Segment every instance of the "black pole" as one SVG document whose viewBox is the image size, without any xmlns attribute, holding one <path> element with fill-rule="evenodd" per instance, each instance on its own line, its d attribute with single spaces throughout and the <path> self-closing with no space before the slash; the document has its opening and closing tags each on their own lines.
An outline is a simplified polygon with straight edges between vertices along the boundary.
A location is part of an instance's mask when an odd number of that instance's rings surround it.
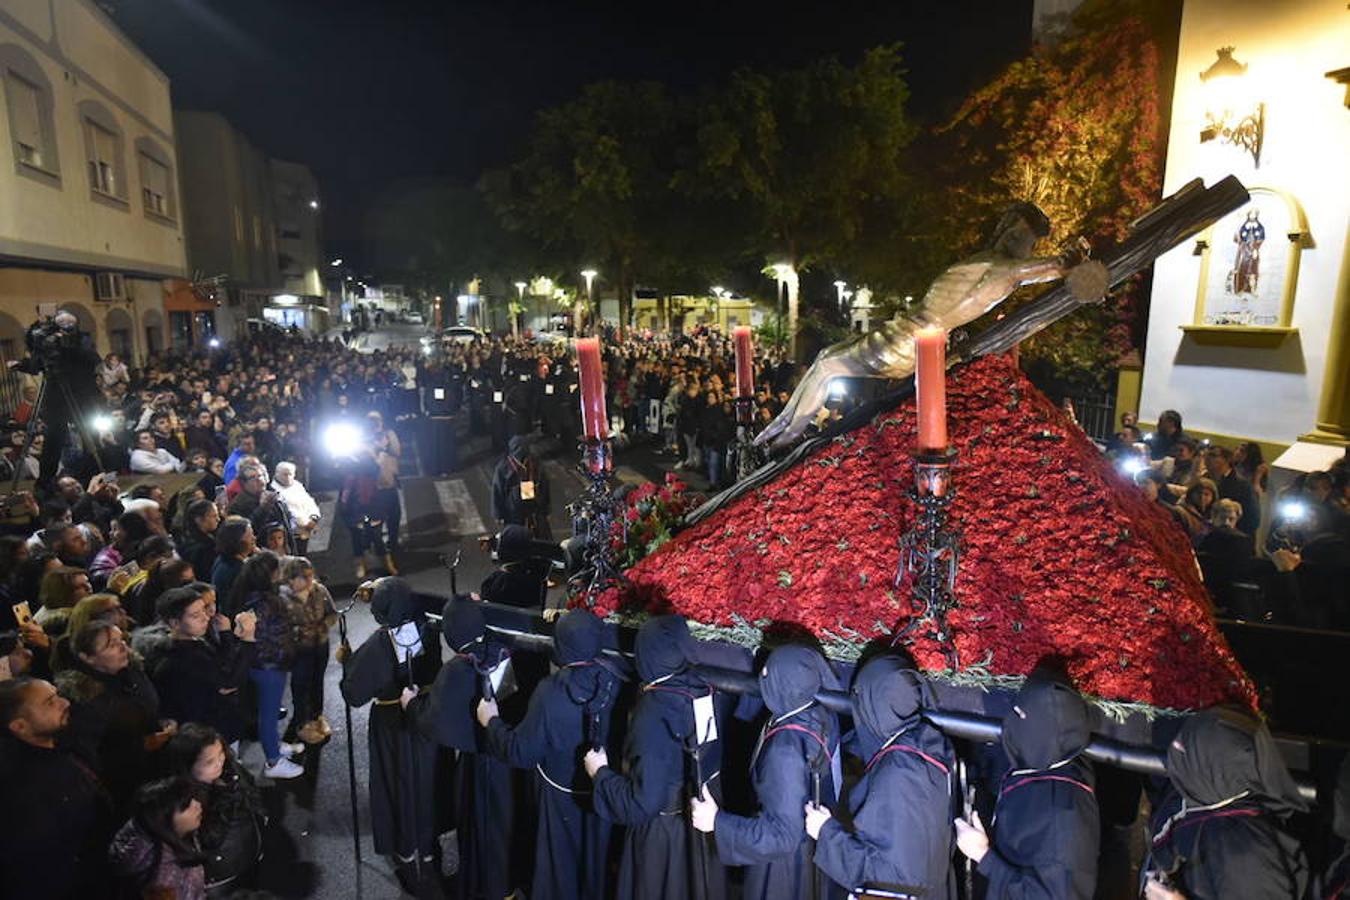
<svg viewBox="0 0 1350 900">
<path fill-rule="evenodd" d="M 344 698 L 343 702 L 347 737 L 347 753 L 350 807 L 356 869 L 359 878 L 361 862 L 361 854 L 356 777 L 355 770 L 353 717 L 351 705 Z M 344 663 L 352 651 L 348 640 L 347 613 L 355 602 L 354 597 L 345 608 L 338 610 L 339 622 L 340 646 L 344 652 Z"/>
</svg>

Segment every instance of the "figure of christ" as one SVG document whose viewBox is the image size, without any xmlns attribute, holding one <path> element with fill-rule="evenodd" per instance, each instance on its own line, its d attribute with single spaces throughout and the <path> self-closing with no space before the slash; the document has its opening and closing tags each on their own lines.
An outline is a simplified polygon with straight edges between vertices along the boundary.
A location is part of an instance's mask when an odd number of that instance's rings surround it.
<svg viewBox="0 0 1350 900">
<path fill-rule="evenodd" d="M 833 379 L 840 377 L 880 377 L 898 379 L 913 375 L 915 368 L 914 334 L 922 327 L 940 326 L 950 332 L 985 314 L 1021 286 L 1064 279 L 1073 295 L 1081 301 L 1101 300 L 1108 285 L 1107 269 L 1099 261 L 1087 260 L 1075 264 L 1068 257 L 1032 257 L 1035 244 L 1049 233 L 1049 220 L 1035 205 L 1020 202 L 1002 216 L 990 247 L 949 267 L 933 282 L 917 309 L 892 319 L 874 331 L 826 348 L 810 367 L 782 412 L 756 437 L 756 444 L 783 448 L 803 435 L 825 403 Z"/>
</svg>

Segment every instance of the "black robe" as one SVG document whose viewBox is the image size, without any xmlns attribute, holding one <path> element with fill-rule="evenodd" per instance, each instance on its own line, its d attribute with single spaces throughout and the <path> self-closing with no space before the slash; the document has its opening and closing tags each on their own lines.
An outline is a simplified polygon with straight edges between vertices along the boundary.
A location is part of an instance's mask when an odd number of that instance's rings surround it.
<svg viewBox="0 0 1350 900">
<path fill-rule="evenodd" d="M 1100 820 L 1091 765 L 1079 756 L 1091 739 L 1090 714 L 1082 699 L 1069 685 L 1034 675 L 1019 691 L 1014 708 L 1003 719 L 1001 741 L 1008 770 L 997 784 L 990 847 L 976 870 L 988 880 L 988 900 L 1091 900 L 1095 892 L 1100 838 Z"/>
<path fill-rule="evenodd" d="M 528 896 L 533 900 L 593 900 L 604 896 L 605 866 L 611 827 L 592 811 L 589 783 L 581 761 L 591 738 L 604 742 L 608 736 L 608 716 L 601 718 L 601 735 L 587 735 L 583 708 L 571 698 L 562 678 L 568 670 L 562 670 L 540 683 L 531 698 L 525 718 L 513 729 L 500 718 L 492 719 L 486 731 L 486 743 L 491 753 L 515 767 L 537 771 L 538 818 L 534 877 Z"/>
<path fill-rule="evenodd" d="M 850 827 L 831 817 L 819 832 L 815 855 L 815 864 L 840 886 L 851 891 L 865 884 L 919 888 L 925 898 L 955 898 L 955 875 L 951 863 L 953 845 L 951 780 L 956 757 L 949 743 L 938 729 L 921 720 L 871 757 L 862 778 L 850 790 L 848 800 Z"/>
<path fill-rule="evenodd" d="M 814 796 L 814 780 L 819 776 L 822 805 L 833 806 L 836 793 L 829 756 L 836 751 L 835 728 L 826 727 L 820 719 L 824 711 L 815 708 L 773 726 L 792 725 L 804 728 L 826 740 L 826 747 L 810 735 L 796 730 L 778 731 L 763 741 L 752 767 L 751 780 L 760 809 L 756 815 L 745 817 L 719 810 L 714 831 L 718 855 L 725 864 L 746 866 L 743 900 L 792 900 L 796 898 L 837 897 L 843 894 L 814 868 L 814 847 L 805 832 L 804 807 Z"/>
<path fill-rule="evenodd" d="M 424 859 L 435 851 L 435 786 L 437 746 L 417 730 L 398 702 L 402 689 L 410 684 L 409 663 L 399 663 L 389 629 L 379 628 L 344 663 L 340 687 L 344 700 L 354 708 L 374 701 L 370 714 L 368 733 L 370 807 L 376 853 L 396 855 L 401 862 L 411 862 L 419 852 Z M 422 628 L 422 652 L 411 659 L 411 682 L 421 687 L 433 682 L 440 664 L 440 636 L 433 630 Z"/>
<path fill-rule="evenodd" d="M 1297 840 L 1283 827 L 1288 815 L 1307 809 L 1266 726 L 1242 712 L 1226 708 L 1212 708 L 1188 717 L 1169 747 L 1167 761 L 1171 789 L 1158 805 L 1153 820 L 1151 846 L 1143 871 L 1159 874 L 1191 900 L 1240 897 L 1246 900 L 1304 897 L 1309 878 L 1308 865 Z"/>
<path fill-rule="evenodd" d="M 459 752 L 455 768 L 453 809 L 460 860 L 456 895 L 463 900 L 496 900 L 507 895 L 514 887 L 529 885 L 529 842 L 521 840 L 523 829 L 517 829 L 517 796 L 527 792 L 531 784 L 525 774 L 485 752 L 484 737 L 474 718 L 477 701 L 484 696 L 482 665 L 474 654 L 458 653 L 442 667 L 429 694 L 419 698 L 408 708 L 417 716 L 420 726 L 440 744 Z M 523 715 L 524 692 L 518 692 L 502 703 L 501 715 L 508 722 L 519 722 Z M 484 647 L 485 660 L 503 660 L 501 648 Z"/>
<path fill-rule="evenodd" d="M 1245 900 L 1287 900 L 1304 896 L 1309 871 L 1295 838 L 1283 830 L 1278 819 L 1255 803 L 1236 803 L 1211 812 L 1197 811 L 1177 819 L 1161 834 L 1161 827 L 1181 809 L 1181 796 L 1170 790 L 1151 819 L 1153 837 L 1148 868 L 1167 874 L 1170 884 L 1190 900 L 1214 900 L 1239 897 Z"/>
<path fill-rule="evenodd" d="M 690 755 L 694 696 L 710 694 L 707 688 L 668 683 L 644 690 L 635 707 L 626 737 L 623 774 L 608 766 L 595 774 L 593 800 L 596 814 L 618 825 L 627 826 L 616 894 L 617 900 L 711 900 L 726 897 L 726 874 L 707 837 L 692 829 L 686 806 L 695 780 L 694 769 L 699 769 L 705 783 L 715 777 L 717 763 L 709 757 L 716 743 L 700 749 L 702 763 L 696 767 Z"/>
<path fill-rule="evenodd" d="M 995 807 L 990 849 L 976 869 L 989 881 L 988 900 L 1034 900 L 1091 900 L 1095 892 L 1100 828 L 1092 768 L 1086 760 L 1076 759 L 1052 771 L 1011 772 L 1003 781 Z"/>
</svg>

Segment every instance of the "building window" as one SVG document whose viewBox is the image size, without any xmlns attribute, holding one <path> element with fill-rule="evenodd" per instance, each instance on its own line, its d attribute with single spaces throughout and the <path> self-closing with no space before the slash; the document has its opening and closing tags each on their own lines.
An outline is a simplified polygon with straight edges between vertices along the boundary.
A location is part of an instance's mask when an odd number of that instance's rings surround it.
<svg viewBox="0 0 1350 900">
<path fill-rule="evenodd" d="M 109 332 L 109 340 L 110 350 L 125 360 L 132 359 L 131 332 L 129 328 L 111 328 Z"/>
<path fill-rule="evenodd" d="M 117 152 L 117 136 L 92 121 L 85 120 L 86 142 L 90 150 L 88 162 L 91 187 L 100 193 L 113 197 L 118 196 L 121 181 L 118 175 L 116 162 Z"/>
<path fill-rule="evenodd" d="M 45 145 L 42 120 L 42 95 L 40 89 L 10 70 L 6 79 L 6 89 L 9 95 L 9 107 L 11 130 L 16 148 L 16 155 L 20 162 L 40 169 L 44 168 Z"/>
<path fill-rule="evenodd" d="M 106 301 L 123 300 L 127 299 L 125 283 L 122 274 L 114 272 L 100 272 L 95 274 L 94 287 L 96 300 Z"/>
<path fill-rule="evenodd" d="M 125 209 L 128 192 L 123 134 L 117 120 L 103 104 L 96 100 L 84 100 L 77 106 L 84 138 L 87 168 L 92 198 Z"/>
<path fill-rule="evenodd" d="M 42 68 L 30 54 L 15 44 L 0 45 L 0 86 L 3 90 L 16 169 L 19 174 L 59 187 L 59 166 L 53 112 L 53 96 L 50 84 Z"/>
<path fill-rule="evenodd" d="M 173 219 L 176 213 L 175 209 L 172 174 L 168 164 L 141 151 L 138 155 L 139 171 L 142 188 L 143 207 L 146 213 L 169 219 Z"/>
</svg>

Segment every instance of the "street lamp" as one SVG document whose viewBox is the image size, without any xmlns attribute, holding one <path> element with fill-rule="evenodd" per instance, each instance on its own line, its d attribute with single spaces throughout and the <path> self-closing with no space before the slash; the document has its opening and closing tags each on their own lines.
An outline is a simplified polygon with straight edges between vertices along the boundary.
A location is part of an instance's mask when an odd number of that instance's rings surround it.
<svg viewBox="0 0 1350 900">
<path fill-rule="evenodd" d="M 318 210 L 320 206 L 318 199 L 310 199 L 308 206 L 313 210 Z"/>
<path fill-rule="evenodd" d="M 334 259 L 330 262 L 330 266 L 337 267 L 343 265 L 343 259 L 339 257 Z"/>
<path fill-rule="evenodd" d="M 845 281 L 841 280 L 837 280 L 832 283 L 836 289 L 837 295 L 837 301 L 841 311 L 843 310 L 846 290 L 847 285 Z"/>
<path fill-rule="evenodd" d="M 512 311 L 511 321 L 513 337 L 519 337 L 519 315 L 524 311 L 523 298 L 523 293 L 528 283 L 521 281 L 517 281 L 514 284 L 518 292 L 518 309 Z"/>
</svg>

